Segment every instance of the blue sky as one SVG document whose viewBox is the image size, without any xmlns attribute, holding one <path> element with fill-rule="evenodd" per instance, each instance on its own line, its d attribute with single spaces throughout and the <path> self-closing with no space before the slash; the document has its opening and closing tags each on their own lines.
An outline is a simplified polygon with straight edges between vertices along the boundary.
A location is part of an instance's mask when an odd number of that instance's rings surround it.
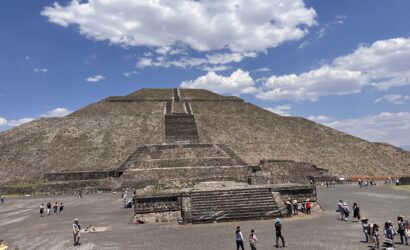
<svg viewBox="0 0 410 250">
<path fill-rule="evenodd" d="M 40 117 L 61 116 L 108 96 L 127 94 L 141 88 L 178 87 L 204 88 L 226 95 L 237 95 L 252 103 L 283 115 L 301 116 L 372 141 L 384 141 L 397 146 L 410 145 L 410 10 L 410 1 L 402 0 L 347 0 L 343 1 L 333 0 L 320 1 L 308 0 L 258 0 L 194 1 L 185 0 L 163 1 L 146 1 L 130 0 L 114 1 L 100 0 L 88 1 L 2 0 L 0 4 L 0 28 L 3 34 L 0 43 L 0 131 Z"/>
</svg>

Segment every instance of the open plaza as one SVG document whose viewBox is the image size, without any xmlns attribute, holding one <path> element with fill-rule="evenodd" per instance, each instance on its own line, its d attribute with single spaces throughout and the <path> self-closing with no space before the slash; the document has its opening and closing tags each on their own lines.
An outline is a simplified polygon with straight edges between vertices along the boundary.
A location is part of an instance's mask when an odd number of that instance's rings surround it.
<svg viewBox="0 0 410 250">
<path fill-rule="evenodd" d="M 275 239 L 274 219 L 198 224 L 181 225 L 177 223 L 129 224 L 133 214 L 133 209 L 121 209 L 122 201 L 119 193 L 101 193 L 97 194 L 84 195 L 82 199 L 75 196 L 52 196 L 9 198 L 0 208 L 0 236 L 8 242 L 9 249 L 132 249 L 155 250 L 188 250 L 217 249 L 222 250 L 235 249 L 235 229 L 239 224 L 244 235 L 245 241 L 245 249 L 250 249 L 247 239 L 251 229 L 254 229 L 259 241 L 257 249 L 274 249 Z M 376 223 L 383 226 L 386 221 L 391 220 L 397 229 L 396 220 L 400 214 L 410 218 L 410 192 L 401 190 L 396 190 L 389 186 L 383 184 L 365 189 L 361 189 L 355 184 L 347 184 L 334 187 L 317 186 L 318 202 L 322 211 L 315 211 L 310 215 L 301 214 L 297 216 L 282 219 L 283 233 L 288 249 L 370 249 L 371 243 L 365 243 L 361 223 L 351 222 L 351 215 L 347 223 L 338 219 L 340 214 L 336 213 L 338 200 L 346 201 L 351 206 L 355 201 L 361 206 L 361 215 L 370 219 L 370 223 Z M 54 201 L 65 202 L 64 215 L 54 215 L 40 217 L 39 208 L 40 204 Z M 81 238 L 81 245 L 74 247 L 73 242 L 72 226 L 74 218 L 78 218 L 82 227 Z M 410 247 L 399 244 L 399 237 L 395 236 L 396 249 L 407 249 Z M 84 228 L 93 226 L 96 232 L 84 232 Z M 384 237 L 382 232 L 381 238 L 382 242 Z"/>
</svg>

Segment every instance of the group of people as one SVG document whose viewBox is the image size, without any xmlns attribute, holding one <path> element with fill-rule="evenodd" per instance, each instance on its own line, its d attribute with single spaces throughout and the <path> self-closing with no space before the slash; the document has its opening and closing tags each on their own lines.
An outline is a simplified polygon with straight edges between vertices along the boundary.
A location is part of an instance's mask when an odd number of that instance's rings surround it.
<svg viewBox="0 0 410 250">
<path fill-rule="evenodd" d="M 298 215 L 299 211 L 303 213 L 310 214 L 311 214 L 312 204 L 310 200 L 311 199 L 306 199 L 306 202 L 301 202 L 299 207 L 299 203 L 296 199 L 292 200 L 291 198 L 287 198 L 289 199 L 284 203 L 286 204 L 287 212 L 290 217 L 293 215 Z"/>
<path fill-rule="evenodd" d="M 40 205 L 40 216 L 43 217 L 46 215 L 48 216 L 52 214 L 52 211 L 54 214 L 58 214 L 58 213 L 62 215 L 64 212 L 64 206 L 63 202 L 58 203 L 56 200 L 55 203 L 53 205 L 49 202 L 48 202 L 45 207 L 43 203 Z"/>
<path fill-rule="evenodd" d="M 409 233 L 410 226 L 408 220 L 405 219 L 403 215 L 399 215 L 397 219 L 398 228 L 397 232 L 393 224 L 390 220 L 385 222 L 383 232 L 385 236 L 385 239 L 383 243 L 385 247 L 394 247 L 394 238 L 398 233 L 400 237 L 401 244 L 409 245 L 408 241 Z M 352 222 L 354 222 L 357 218 L 357 222 L 361 221 L 366 243 L 371 242 L 373 243 L 373 249 L 380 249 L 380 232 L 381 230 L 378 224 L 370 224 L 369 219 L 364 217 L 362 219 L 359 205 L 355 202 L 352 207 L 353 211 L 353 215 Z M 338 208 L 337 210 L 340 214 L 340 219 L 344 221 L 348 221 L 350 210 L 348 204 L 344 201 L 340 200 L 338 204 Z"/>
<path fill-rule="evenodd" d="M 398 178 L 393 178 L 389 177 L 385 179 L 385 184 L 391 184 L 400 185 L 400 182 Z"/>
<path fill-rule="evenodd" d="M 330 181 L 323 181 L 325 182 L 321 185 L 325 185 L 327 187 L 335 187 L 336 185 L 336 181 L 334 180 Z"/>
<path fill-rule="evenodd" d="M 409 245 L 408 241 L 409 231 L 409 222 L 400 214 L 397 219 L 398 228 L 397 232 L 393 224 L 390 220 L 384 223 L 383 234 L 384 232 L 385 239 L 383 243 L 386 247 L 394 247 L 394 237 L 398 234 L 400 237 L 401 244 Z M 364 217 L 361 220 L 364 236 L 365 234 L 365 242 L 369 242 L 369 241 L 373 243 L 373 249 L 380 249 L 380 232 L 381 230 L 378 224 L 370 224 L 368 219 Z"/>
<path fill-rule="evenodd" d="M 376 186 L 377 184 L 374 180 L 370 179 L 371 180 L 363 179 L 359 179 L 358 181 L 358 185 L 360 189 L 365 188 L 367 189 L 369 185 L 372 186 Z"/>
<path fill-rule="evenodd" d="M 282 224 L 280 219 L 276 217 L 275 222 L 275 227 L 276 243 L 275 247 L 278 248 L 280 247 L 279 243 L 279 239 L 281 241 L 282 245 L 282 247 L 286 247 L 284 238 L 282 234 Z M 235 233 L 235 237 L 237 250 L 244 250 L 244 238 L 240 228 L 240 226 L 237 226 Z M 252 229 L 248 238 L 249 243 L 251 250 L 256 250 L 259 242 L 256 236 L 255 231 L 256 230 Z"/>
</svg>

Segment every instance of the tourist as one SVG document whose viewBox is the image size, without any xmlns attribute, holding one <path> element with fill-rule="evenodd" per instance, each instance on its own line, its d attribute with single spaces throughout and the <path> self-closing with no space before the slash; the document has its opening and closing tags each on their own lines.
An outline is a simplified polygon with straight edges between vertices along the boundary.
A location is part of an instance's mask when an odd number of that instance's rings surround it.
<svg viewBox="0 0 410 250">
<path fill-rule="evenodd" d="M 64 206 L 63 202 L 61 202 L 59 208 L 59 212 L 62 216 L 63 214 Z"/>
<path fill-rule="evenodd" d="M 312 203 L 311 205 L 310 199 L 307 199 L 306 202 L 306 214 L 311 214 L 311 209 Z"/>
<path fill-rule="evenodd" d="M 298 215 L 298 204 L 297 200 L 293 200 L 292 204 L 293 202 L 293 213 L 294 215 Z"/>
<path fill-rule="evenodd" d="M 74 220 L 73 227 L 74 244 L 74 246 L 76 246 L 81 244 L 80 242 L 79 244 L 80 238 L 80 233 L 81 227 L 79 223 L 79 221 L 76 217 Z"/>
<path fill-rule="evenodd" d="M 328 189 L 329 187 L 329 182 L 327 181 L 325 181 L 325 184 Z"/>
<path fill-rule="evenodd" d="M 78 193 L 78 197 L 81 198 L 83 197 L 82 190 L 79 190 Z"/>
<path fill-rule="evenodd" d="M 335 187 L 336 183 L 334 179 L 332 182 L 332 186 Z"/>
<path fill-rule="evenodd" d="M 350 210 L 347 203 L 345 202 L 343 202 L 342 208 L 343 216 L 343 220 L 346 221 L 347 221 L 350 214 Z"/>
<path fill-rule="evenodd" d="M 1 194 L 0 197 L 0 204 L 4 204 L 5 202 L 5 198 L 3 194 Z"/>
<path fill-rule="evenodd" d="M 408 236 L 409 224 L 407 220 L 404 220 L 404 216 L 402 215 L 400 215 L 397 220 L 398 220 L 398 232 L 400 236 L 401 244 L 404 244 L 409 245 L 408 240 Z"/>
<path fill-rule="evenodd" d="M 288 198 L 288 200 L 284 203 L 286 204 L 287 212 L 289 216 L 290 217 L 291 217 L 293 213 L 292 208 L 292 203 L 290 202 L 290 198 Z"/>
<path fill-rule="evenodd" d="M 301 212 L 304 213 L 306 212 L 306 207 L 305 202 L 302 202 L 301 205 Z"/>
<path fill-rule="evenodd" d="M 44 217 L 44 206 L 42 203 L 40 206 L 40 217 Z"/>
<path fill-rule="evenodd" d="M 392 240 L 394 246 L 394 236 L 396 233 L 391 221 L 387 221 L 385 224 L 384 231 L 385 237 L 391 240 Z"/>
<path fill-rule="evenodd" d="M 57 214 L 58 208 L 58 203 L 56 200 L 53 206 L 53 210 L 54 214 Z"/>
<path fill-rule="evenodd" d="M 249 241 L 251 249 L 251 250 L 255 250 L 257 249 L 256 246 L 258 242 L 258 240 L 255 234 L 253 229 L 252 228 L 251 233 L 249 237 Z"/>
<path fill-rule="evenodd" d="M 357 218 L 357 222 L 359 222 L 361 217 L 360 212 L 360 208 L 357 203 L 354 203 L 353 206 L 353 211 L 354 215 L 353 213 L 352 223 L 355 219 L 356 218 Z"/>
<path fill-rule="evenodd" d="M 240 247 L 243 250 L 244 250 L 243 236 L 241 230 L 240 231 L 240 226 L 237 226 L 237 228 L 235 234 L 235 238 L 236 242 L 237 250 L 239 250 Z"/>
<path fill-rule="evenodd" d="M 369 236 L 371 236 L 371 228 L 367 218 L 363 217 L 361 221 L 364 235 L 365 235 L 365 242 L 367 243 L 369 240 Z"/>
<path fill-rule="evenodd" d="M 343 202 L 341 199 L 337 205 L 338 207 L 336 211 L 337 212 L 341 213 L 340 214 L 340 220 L 344 220 L 343 204 Z"/>
<path fill-rule="evenodd" d="M 379 232 L 379 226 L 377 224 L 373 224 L 372 235 L 374 244 L 373 249 L 380 249 L 380 242 L 379 237 L 380 239 Z"/>
<path fill-rule="evenodd" d="M 51 213 L 50 214 L 51 210 L 51 206 L 52 206 L 50 202 L 48 202 L 46 206 L 47 210 L 47 215 L 49 216 Z"/>
<path fill-rule="evenodd" d="M 285 247 L 285 242 L 284 238 L 282 234 L 282 227 L 281 220 L 278 218 L 276 218 L 275 223 L 276 239 L 276 243 L 275 247 L 278 248 L 279 248 L 279 238 L 280 238 L 282 242 L 282 246 Z"/>
</svg>

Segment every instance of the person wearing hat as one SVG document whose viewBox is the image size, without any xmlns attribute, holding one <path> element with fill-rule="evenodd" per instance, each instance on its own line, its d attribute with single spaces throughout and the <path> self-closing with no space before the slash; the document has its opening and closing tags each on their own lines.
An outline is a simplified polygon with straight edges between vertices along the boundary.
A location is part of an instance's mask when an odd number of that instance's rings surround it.
<svg viewBox="0 0 410 250">
<path fill-rule="evenodd" d="M 394 245 L 394 235 L 396 235 L 396 233 L 391 221 L 390 220 L 385 223 L 384 234 L 385 232 L 385 237 L 389 239 L 393 242 L 393 247 Z"/>
<path fill-rule="evenodd" d="M 73 227 L 74 244 L 74 246 L 76 246 L 81 244 L 80 242 L 79 244 L 80 238 L 80 233 L 81 227 L 79 223 L 79 221 L 76 217 L 74 220 Z"/>
<path fill-rule="evenodd" d="M 363 229 L 363 232 L 365 236 L 365 238 L 366 244 L 369 240 L 369 236 L 371 235 L 371 228 L 369 222 L 368 224 L 368 219 L 365 217 L 364 216 L 361 220 L 362 225 Z"/>
<path fill-rule="evenodd" d="M 401 244 L 404 244 L 409 245 L 408 240 L 408 222 L 405 221 L 403 215 L 399 215 L 398 219 L 397 217 L 398 225 L 398 232 L 400 236 Z"/>
<path fill-rule="evenodd" d="M 285 247 L 285 242 L 284 238 L 282 234 L 282 227 L 281 220 L 278 218 L 276 218 L 275 223 L 276 239 L 276 243 L 275 247 L 278 248 L 279 248 L 279 238 L 281 239 L 283 247 Z"/>
</svg>

